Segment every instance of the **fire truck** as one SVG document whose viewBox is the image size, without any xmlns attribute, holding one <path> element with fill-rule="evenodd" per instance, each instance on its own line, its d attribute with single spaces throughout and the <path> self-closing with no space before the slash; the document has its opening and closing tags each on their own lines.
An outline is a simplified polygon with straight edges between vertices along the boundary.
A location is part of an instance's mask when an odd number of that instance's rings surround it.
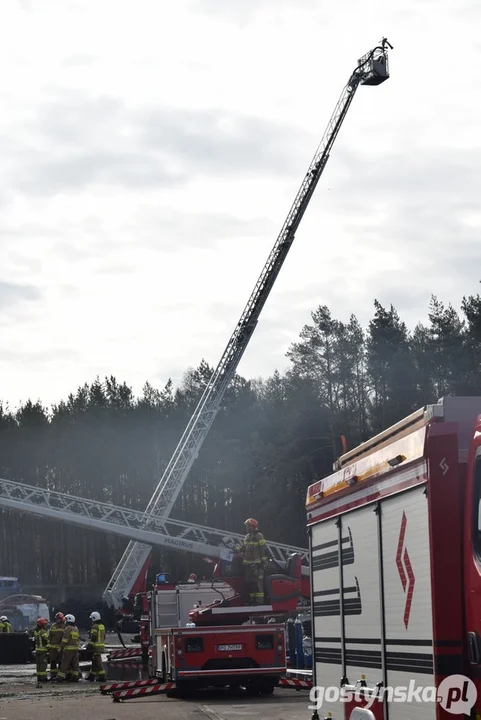
<svg viewBox="0 0 481 720">
<path fill-rule="evenodd" d="M 303 610 L 310 591 L 309 577 L 304 573 L 303 554 L 292 552 L 285 564 L 270 557 L 265 568 L 264 591 L 264 604 L 250 607 L 242 555 L 233 553 L 231 559 L 219 558 L 215 564 L 211 583 L 179 584 L 167 573 L 159 573 L 151 590 L 138 595 L 148 627 L 148 661 L 149 679 L 130 682 L 111 682 L 100 687 L 103 694 L 112 694 L 114 701 L 123 701 L 142 696 L 163 694 L 175 690 L 181 693 L 208 687 L 243 688 L 249 695 L 271 695 L 276 686 L 309 689 L 310 680 L 285 677 L 294 670 L 288 667 L 287 640 L 292 653 L 293 624 L 286 621 L 298 618 L 299 610 Z"/>
<path fill-rule="evenodd" d="M 281 568 L 268 568 L 265 584 L 265 606 L 248 606 L 247 591 L 241 558 L 236 557 L 231 561 L 220 560 L 215 566 L 212 590 L 218 589 L 219 599 L 205 606 L 197 602 L 189 613 L 189 621 L 183 626 L 176 621 L 179 589 L 167 574 L 158 575 L 153 589 L 146 594 L 149 612 L 150 642 L 149 675 L 163 685 L 173 683 L 179 692 L 206 687 L 243 687 L 250 694 L 270 695 L 287 671 L 285 633 L 285 623 L 290 613 L 296 611 L 301 585 L 301 556 L 294 553 L 283 572 Z M 222 585 L 214 585 L 216 579 L 235 592 L 229 596 L 220 589 Z"/>
<path fill-rule="evenodd" d="M 307 491 L 306 506 L 309 537 L 313 632 L 313 683 L 316 687 L 312 718 L 391 720 L 446 719 L 455 714 L 479 718 L 481 702 L 481 397 L 446 397 L 432 405 L 428 405 L 340 457 L 329 476 L 312 484 Z"/>
</svg>

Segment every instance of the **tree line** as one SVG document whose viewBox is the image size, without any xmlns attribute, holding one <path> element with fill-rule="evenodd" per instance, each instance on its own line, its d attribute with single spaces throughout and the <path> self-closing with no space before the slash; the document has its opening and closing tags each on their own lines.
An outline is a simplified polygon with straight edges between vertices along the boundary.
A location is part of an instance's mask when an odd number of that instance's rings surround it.
<svg viewBox="0 0 481 720">
<path fill-rule="evenodd" d="M 429 307 L 429 321 L 409 331 L 394 307 L 383 307 L 376 299 L 370 324 L 364 329 L 354 314 L 347 323 L 337 320 L 326 305 L 317 308 L 288 351 L 289 369 L 258 380 L 236 376 L 228 388 L 218 415 L 183 488 L 172 516 L 186 521 L 242 533 L 244 517 L 256 516 L 267 539 L 306 547 L 304 500 L 308 485 L 331 472 L 334 459 L 342 452 L 342 435 L 351 448 L 425 404 L 450 394 L 481 395 L 481 296 L 463 297 L 460 313 L 432 296 Z M 147 383 L 137 398 L 128 384 L 114 378 L 94 379 L 51 408 L 30 400 L 14 410 L 0 403 L 0 477 L 131 508 L 144 510 L 213 370 L 203 359 L 197 368 L 188 370 L 178 388 L 170 381 L 160 390 Z M 0 574 L 18 576 L 21 582 L 48 584 L 106 583 L 125 548 L 125 539 L 8 511 L 1 511 Z M 199 558 L 156 550 L 153 563 L 183 578 L 193 570 L 206 574 L 207 568 Z"/>
</svg>

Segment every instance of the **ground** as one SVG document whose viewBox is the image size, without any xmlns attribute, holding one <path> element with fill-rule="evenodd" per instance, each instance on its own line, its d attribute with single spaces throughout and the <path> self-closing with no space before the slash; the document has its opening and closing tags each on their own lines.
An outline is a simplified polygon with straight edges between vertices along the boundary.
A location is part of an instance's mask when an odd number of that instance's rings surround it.
<svg viewBox="0 0 481 720">
<path fill-rule="evenodd" d="M 240 692 L 236 693 L 204 691 L 187 699 L 162 696 L 146 697 L 115 704 L 111 697 L 101 695 L 98 684 L 86 683 L 58 685 L 48 683 L 38 690 L 35 675 L 35 665 L 0 665 L 0 720 L 132 720 L 252 720 L 310 720 L 312 713 L 309 709 L 309 693 L 305 691 L 297 692 L 293 690 L 276 689 L 272 697 L 251 698 Z M 141 679 L 147 676 L 140 663 L 133 661 L 106 663 L 108 681 L 128 681 Z M 121 647 L 113 644 L 117 639 L 116 635 L 109 633 L 108 644 L 110 648 Z M 128 636 L 123 638 L 127 647 L 133 647 L 132 638 Z M 85 676 L 90 663 L 80 663 Z"/>
<path fill-rule="evenodd" d="M 244 695 L 219 692 L 201 692 L 188 699 L 168 698 L 164 696 L 147 697 L 115 704 L 110 697 L 101 695 L 97 686 L 84 683 L 73 686 L 66 685 L 61 687 L 50 685 L 37 690 L 35 681 L 32 677 L 29 682 L 2 683 L 0 690 L 0 720 L 129 720 L 133 717 L 137 720 L 219 720 L 238 720 L 246 718 L 250 720 L 310 720 L 312 712 L 308 708 L 309 700 L 308 693 L 279 689 L 270 698 L 249 698 Z"/>
</svg>

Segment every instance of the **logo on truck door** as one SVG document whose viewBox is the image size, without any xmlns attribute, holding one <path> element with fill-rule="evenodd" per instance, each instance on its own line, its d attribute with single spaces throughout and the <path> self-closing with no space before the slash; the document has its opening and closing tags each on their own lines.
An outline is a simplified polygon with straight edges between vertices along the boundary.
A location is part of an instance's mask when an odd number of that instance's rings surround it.
<svg viewBox="0 0 481 720">
<path fill-rule="evenodd" d="M 404 620 L 405 628 L 408 628 L 415 583 L 415 578 L 408 551 L 405 545 L 405 536 L 407 524 L 407 518 L 405 512 L 403 511 L 402 519 L 397 548 L 396 559 L 396 564 L 406 598 L 405 601 Z"/>
</svg>

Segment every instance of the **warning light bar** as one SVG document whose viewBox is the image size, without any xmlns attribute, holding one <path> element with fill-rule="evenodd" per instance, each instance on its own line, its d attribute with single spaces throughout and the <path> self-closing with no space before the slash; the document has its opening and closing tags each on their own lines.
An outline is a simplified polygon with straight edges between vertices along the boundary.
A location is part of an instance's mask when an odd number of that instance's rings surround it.
<svg viewBox="0 0 481 720">
<path fill-rule="evenodd" d="M 329 476 L 314 483 L 308 488 L 306 500 L 306 508 L 312 509 L 313 505 L 338 493 L 349 488 L 353 490 L 358 486 L 397 468 L 405 463 L 414 461 L 422 457 L 424 453 L 424 443 L 427 426 L 423 426 L 397 440 L 345 466 Z"/>
</svg>

